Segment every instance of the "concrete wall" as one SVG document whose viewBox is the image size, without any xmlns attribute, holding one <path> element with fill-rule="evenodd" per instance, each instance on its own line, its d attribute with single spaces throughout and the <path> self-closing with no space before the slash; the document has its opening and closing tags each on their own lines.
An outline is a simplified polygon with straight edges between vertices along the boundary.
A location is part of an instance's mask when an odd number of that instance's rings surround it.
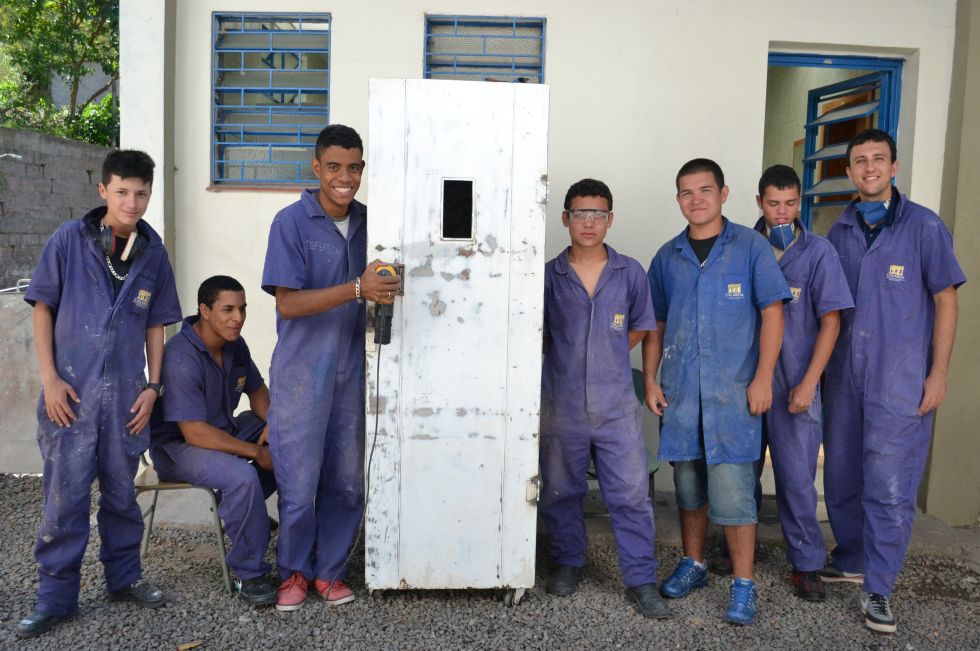
<svg viewBox="0 0 980 651">
<path fill-rule="evenodd" d="M 23 299 L 21 294 L 0 294 L 0 368 L 4 369 L 0 375 L 0 473 L 41 473 L 43 464 L 36 440 L 37 424 L 36 403 L 42 389 L 35 350 L 32 322 L 32 308 Z"/>
<path fill-rule="evenodd" d="M 830 0 L 815 14 L 812 4 L 796 0 L 781 3 L 704 0 L 623 1 L 603 12 L 584 0 L 451 0 L 417 1 L 365 0 L 359 3 L 325 3 L 320 0 L 240 0 L 232 5 L 214 0 L 122 0 L 122 141 L 128 146 L 139 143 L 154 154 L 173 141 L 174 192 L 163 201 L 157 188 L 149 220 L 163 219 L 165 206 L 172 198 L 178 287 L 185 313 L 192 312 L 199 282 L 220 272 L 239 278 L 249 291 L 250 317 L 244 333 L 260 367 L 266 370 L 274 344 L 274 301 L 259 290 L 269 224 L 277 210 L 296 199 L 296 192 L 208 191 L 211 132 L 211 14 L 215 11 L 331 12 L 332 18 L 331 121 L 351 125 L 366 136 L 369 77 L 422 78 L 424 14 L 543 16 L 547 19 L 545 82 L 552 86 L 549 158 L 550 194 L 547 256 L 555 256 L 569 241 L 560 222 L 561 201 L 568 186 L 585 175 L 606 179 L 615 195 L 617 219 L 607 242 L 647 264 L 659 246 L 686 226 L 675 202 L 674 175 L 682 163 L 696 156 L 714 157 L 725 168 L 731 190 L 726 215 L 746 225 L 756 220 L 755 189 L 763 160 L 768 52 L 785 51 L 906 57 L 901 134 L 908 159 L 901 169 L 913 198 L 929 206 L 939 205 L 955 17 L 955 0 L 875 0 L 864 3 Z M 173 127 L 167 127 L 161 110 L 166 89 L 173 87 Z M 173 2 L 173 41 L 164 39 Z M 168 57 L 173 57 L 174 78 L 164 80 Z M 888 30 L 867 28 L 888 16 Z"/>
<path fill-rule="evenodd" d="M 953 525 L 974 525 L 980 513 L 980 403 L 976 395 L 980 365 L 980 258 L 980 218 L 977 207 L 980 203 L 980 3 L 976 0 L 960 0 L 957 16 L 956 64 L 953 70 L 953 87 L 949 109 L 950 127 L 947 164 L 950 169 L 943 186 L 942 217 L 953 231 L 955 253 L 969 281 L 958 290 L 959 320 L 949 376 L 946 402 L 937 412 L 927 477 L 920 490 L 920 500 L 927 512 Z"/>
<path fill-rule="evenodd" d="M 0 159 L 0 170 L 6 178 L 6 187 L 0 184 L 0 288 L 13 286 L 18 279 L 31 277 L 45 243 L 50 235 L 66 220 L 81 217 L 92 208 L 104 204 L 98 193 L 102 163 L 109 149 L 100 146 L 24 131 L 0 127 L 0 154 L 17 154 L 20 160 L 10 158 Z"/>
</svg>

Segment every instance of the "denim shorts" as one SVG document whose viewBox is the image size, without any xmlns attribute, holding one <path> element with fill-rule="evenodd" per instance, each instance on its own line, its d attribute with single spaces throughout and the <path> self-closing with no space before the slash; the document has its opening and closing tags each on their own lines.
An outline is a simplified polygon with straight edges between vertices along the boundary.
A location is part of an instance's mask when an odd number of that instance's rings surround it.
<svg viewBox="0 0 980 651">
<path fill-rule="evenodd" d="M 702 455 L 700 459 L 672 462 L 678 508 L 689 511 L 696 511 L 708 504 L 708 518 L 719 525 L 738 526 L 757 523 L 757 504 L 755 499 L 756 477 L 753 463 L 733 464 L 723 463 L 707 465 L 703 434 L 703 425 L 699 416 L 700 444 Z"/>
<path fill-rule="evenodd" d="M 757 520 L 757 507 L 755 499 L 755 475 L 752 463 L 736 464 L 707 464 L 704 457 L 695 460 L 672 462 L 678 508 L 694 512 L 708 503 L 708 518 L 717 524 L 732 526 L 755 524 Z"/>
</svg>

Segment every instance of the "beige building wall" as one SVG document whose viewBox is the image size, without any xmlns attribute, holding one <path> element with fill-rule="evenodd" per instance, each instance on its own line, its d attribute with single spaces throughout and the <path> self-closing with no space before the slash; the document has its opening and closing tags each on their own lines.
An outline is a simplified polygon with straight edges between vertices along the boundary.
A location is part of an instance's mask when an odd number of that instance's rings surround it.
<svg viewBox="0 0 980 651">
<path fill-rule="evenodd" d="M 269 225 L 277 210 L 296 199 L 295 192 L 209 191 L 211 84 L 211 15 L 213 11 L 331 12 L 332 20 L 331 122 L 349 124 L 366 136 L 369 77 L 422 78 L 424 18 L 428 14 L 541 16 L 547 19 L 545 82 L 552 86 L 549 157 L 550 183 L 548 257 L 556 255 L 568 241 L 559 217 L 566 187 L 586 175 L 606 180 L 613 190 L 617 219 L 608 241 L 614 248 L 647 264 L 657 249 L 686 225 L 675 203 L 674 174 L 685 161 L 698 156 L 712 157 L 724 167 L 731 190 L 726 215 L 746 225 L 756 220 L 754 195 L 763 155 L 769 50 L 912 57 L 919 83 L 904 82 L 903 104 L 915 118 L 899 125 L 903 142 L 915 142 L 914 159 L 902 167 L 913 197 L 929 206 L 939 204 L 956 1 L 878 0 L 861 4 L 832 0 L 815 14 L 810 3 L 795 1 L 774 5 L 764 1 L 729 3 L 703 0 L 621 1 L 602 11 L 584 0 L 438 0 L 425 2 L 378 0 L 335 4 L 318 0 L 236 0 L 176 0 L 173 123 L 173 207 L 178 287 L 185 314 L 193 311 L 198 283 L 217 272 L 238 277 L 249 291 L 250 318 L 244 333 L 261 368 L 266 369 L 274 346 L 274 301 L 259 289 Z M 133 46 L 141 56 L 123 59 L 123 95 L 135 95 L 146 71 L 154 96 L 163 96 L 155 80 L 164 66 L 163 53 Z M 164 121 L 153 112 L 124 110 L 123 141 L 130 142 L 134 130 L 161 152 L 153 132 Z M 165 0 L 122 0 L 122 15 L 147 12 Z M 887 14 L 889 30 L 865 28 Z M 366 199 L 369 189 L 363 186 L 358 197 Z M 167 14 L 161 7 L 153 19 Z"/>
<path fill-rule="evenodd" d="M 950 130 L 947 140 L 947 172 L 943 187 L 942 218 L 953 229 L 955 253 L 969 281 L 958 290 L 959 322 L 948 381 L 947 399 L 936 415 L 932 448 L 926 477 L 920 489 L 920 500 L 926 511 L 951 524 L 962 526 L 976 524 L 980 511 L 980 401 L 977 397 L 980 374 L 980 223 L 980 45 L 980 3 L 976 0 L 961 0 L 957 19 L 956 64 L 953 69 L 953 85 L 949 110 Z"/>
<path fill-rule="evenodd" d="M 675 202 L 674 175 L 683 162 L 702 155 L 721 163 L 731 190 L 725 215 L 746 225 L 758 218 L 754 198 L 759 174 L 770 155 L 765 151 L 769 51 L 904 58 L 900 126 L 900 187 L 918 202 L 937 209 L 940 205 L 956 24 L 956 0 L 911 0 L 825 1 L 818 12 L 804 0 L 723 2 L 716 0 L 624 0 L 600 5 L 582 0 L 363 0 L 358 3 L 300 0 L 121 0 L 122 138 L 124 146 L 141 146 L 154 155 L 172 181 L 156 186 L 149 220 L 169 236 L 184 314 L 194 313 L 198 283 L 216 273 L 241 279 L 249 294 L 249 320 L 244 333 L 259 367 L 266 373 L 276 339 L 274 300 L 259 289 L 269 226 L 276 212 L 297 198 L 296 191 L 215 191 L 210 188 L 212 12 L 328 12 L 332 15 L 330 121 L 354 126 L 366 140 L 369 77 L 422 78 L 425 14 L 541 16 L 547 20 L 545 82 L 551 85 L 547 257 L 556 256 L 569 241 L 559 219 L 562 201 L 569 184 L 588 175 L 605 180 L 613 190 L 617 218 L 607 240 L 611 246 L 647 265 L 658 248 L 686 226 Z M 959 239 L 963 226 L 957 221 L 957 247 L 977 251 L 977 242 Z M 961 343 L 965 338 L 969 302 L 964 292 Z M 937 439 L 945 434 L 945 413 L 939 415 Z M 371 190 L 363 185 L 358 198 L 367 202 Z"/>
</svg>

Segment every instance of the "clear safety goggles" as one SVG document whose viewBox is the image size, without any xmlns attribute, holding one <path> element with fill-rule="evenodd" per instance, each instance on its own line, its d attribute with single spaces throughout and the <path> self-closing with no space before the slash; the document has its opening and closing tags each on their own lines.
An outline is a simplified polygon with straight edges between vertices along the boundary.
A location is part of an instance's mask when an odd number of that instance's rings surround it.
<svg viewBox="0 0 980 651">
<path fill-rule="evenodd" d="M 591 220 L 595 223 L 603 224 L 607 222 L 611 211 L 599 210 L 593 210 L 577 210 L 567 211 L 570 220 L 574 223 L 580 224 Z"/>
</svg>

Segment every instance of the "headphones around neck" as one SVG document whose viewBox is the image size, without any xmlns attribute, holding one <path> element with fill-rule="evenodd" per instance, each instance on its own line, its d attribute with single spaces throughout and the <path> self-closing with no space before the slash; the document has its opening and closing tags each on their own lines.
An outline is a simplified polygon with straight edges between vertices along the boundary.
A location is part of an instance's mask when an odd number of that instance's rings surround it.
<svg viewBox="0 0 980 651">
<path fill-rule="evenodd" d="M 115 253 L 116 245 L 116 239 L 114 227 L 104 225 L 104 221 L 100 220 L 101 232 L 96 236 L 96 240 L 101 250 L 105 256 L 110 257 Z M 142 240 L 139 226 L 133 232 L 136 238 L 131 237 L 131 245 L 127 244 L 129 252 L 124 261 L 131 260 L 139 256 L 142 252 Z"/>
</svg>

